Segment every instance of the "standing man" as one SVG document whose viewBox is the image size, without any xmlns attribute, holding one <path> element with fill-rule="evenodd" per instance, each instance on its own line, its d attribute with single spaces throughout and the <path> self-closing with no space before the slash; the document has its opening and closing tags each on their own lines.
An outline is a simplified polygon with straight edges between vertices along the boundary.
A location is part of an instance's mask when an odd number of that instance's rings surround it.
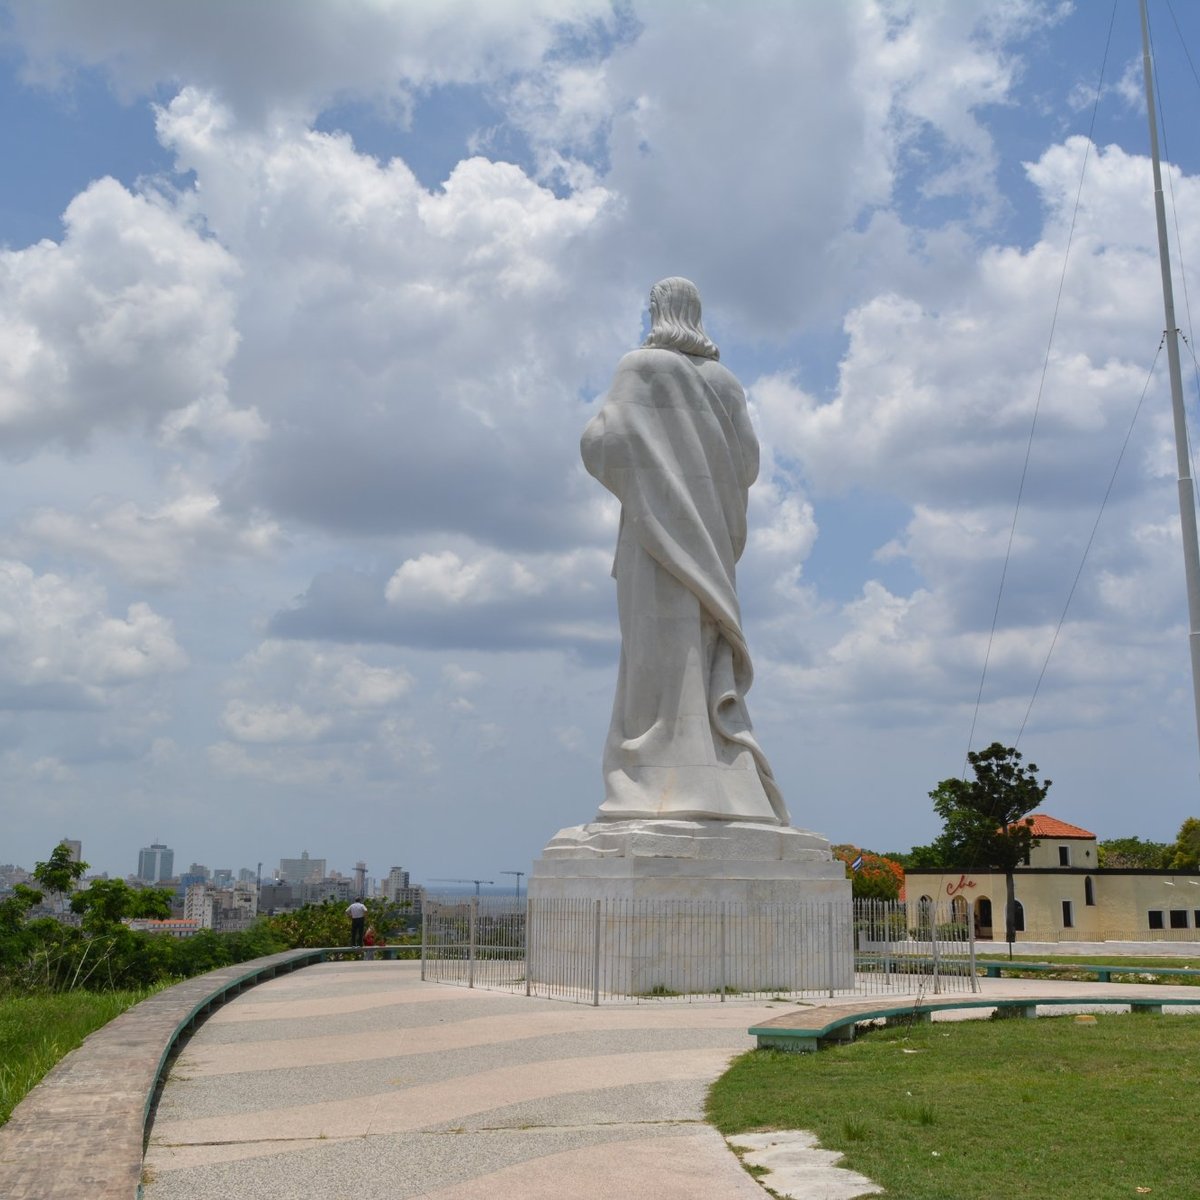
<svg viewBox="0 0 1200 1200">
<path fill-rule="evenodd" d="M 353 901 L 345 911 L 351 923 L 350 945 L 354 947 L 362 947 L 364 940 L 364 932 L 367 909 L 361 896 Z"/>
</svg>

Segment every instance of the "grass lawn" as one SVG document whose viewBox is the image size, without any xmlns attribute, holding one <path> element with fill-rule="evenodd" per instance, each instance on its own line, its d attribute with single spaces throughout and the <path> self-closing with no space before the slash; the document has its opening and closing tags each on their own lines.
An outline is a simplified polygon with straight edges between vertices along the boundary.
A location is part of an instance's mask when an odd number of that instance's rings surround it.
<svg viewBox="0 0 1200 1200">
<path fill-rule="evenodd" d="M 1104 1200 L 1149 1195 L 1155 1200 L 1192 1200 L 1200 1188 L 1200 1140 L 1196 1135 L 1195 1079 L 1200 1065 L 1200 1017 L 1111 1014 L 1084 1025 L 1069 1017 L 931 1023 L 861 1032 L 856 1042 L 805 1055 L 760 1049 L 741 1056 L 710 1091 L 707 1117 L 725 1134 L 758 1130 L 808 1129 L 816 1133 L 824 1147 L 845 1152 L 845 1164 L 882 1185 L 896 1200 Z"/>
<path fill-rule="evenodd" d="M 6 1122 L 15 1106 L 58 1060 L 81 1043 L 87 1035 L 151 993 L 147 991 L 97 993 L 74 991 L 68 993 L 0 998 L 0 1124 Z"/>
</svg>

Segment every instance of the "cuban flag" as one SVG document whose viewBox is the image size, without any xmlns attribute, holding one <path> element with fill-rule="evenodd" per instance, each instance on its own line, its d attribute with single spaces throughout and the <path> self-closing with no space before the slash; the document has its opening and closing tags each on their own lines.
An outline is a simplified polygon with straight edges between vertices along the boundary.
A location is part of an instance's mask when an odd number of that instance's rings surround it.
<svg viewBox="0 0 1200 1200">
<path fill-rule="evenodd" d="M 857 872 L 863 865 L 864 860 L 862 854 L 859 854 L 850 865 L 853 872 Z"/>
</svg>

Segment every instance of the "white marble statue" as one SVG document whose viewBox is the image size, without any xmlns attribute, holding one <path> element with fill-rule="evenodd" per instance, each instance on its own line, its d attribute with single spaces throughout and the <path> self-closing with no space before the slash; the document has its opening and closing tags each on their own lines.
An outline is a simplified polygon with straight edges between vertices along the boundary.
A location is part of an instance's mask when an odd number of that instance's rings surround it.
<svg viewBox="0 0 1200 1200">
<path fill-rule="evenodd" d="M 787 826 L 790 820 L 769 766 L 752 733 L 744 699 L 754 677 L 735 590 L 735 566 L 745 546 L 748 489 L 758 474 L 759 450 L 739 381 L 720 362 L 717 348 L 702 330 L 700 296 L 690 280 L 670 277 L 654 285 L 650 297 L 651 332 L 643 347 L 624 356 L 602 409 L 584 430 L 581 449 L 586 469 L 622 502 L 621 521 L 614 567 L 622 645 L 612 719 L 603 757 L 605 795 L 598 821 L 713 819 Z"/>
</svg>

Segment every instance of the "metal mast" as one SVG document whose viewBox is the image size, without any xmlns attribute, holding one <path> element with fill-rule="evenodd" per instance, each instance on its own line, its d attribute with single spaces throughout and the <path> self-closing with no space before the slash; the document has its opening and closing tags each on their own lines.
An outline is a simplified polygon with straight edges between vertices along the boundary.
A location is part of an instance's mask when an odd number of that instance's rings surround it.
<svg viewBox="0 0 1200 1200">
<path fill-rule="evenodd" d="M 1200 552 L 1197 541 L 1197 523 L 1193 480 L 1191 475 L 1179 356 L 1179 330 L 1176 325 L 1164 199 L 1161 174 L 1146 0 L 1139 0 L 1143 50 L 1143 64 L 1153 171 L 1154 193 L 1165 316 L 1165 334 L 1172 402 L 1178 470 L 1178 490 L 1189 615 L 1189 637 L 1198 745 L 1200 745 Z"/>
</svg>

